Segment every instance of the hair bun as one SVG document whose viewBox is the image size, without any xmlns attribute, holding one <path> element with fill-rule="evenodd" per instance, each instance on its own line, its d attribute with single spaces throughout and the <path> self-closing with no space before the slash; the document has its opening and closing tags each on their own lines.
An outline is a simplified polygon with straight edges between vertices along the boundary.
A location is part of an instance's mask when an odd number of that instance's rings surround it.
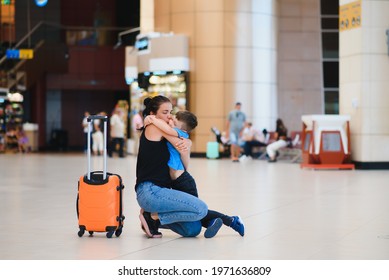
<svg viewBox="0 0 389 280">
<path fill-rule="evenodd" d="M 148 97 L 144 100 L 143 104 L 146 106 L 150 103 L 151 99 L 152 98 Z"/>
</svg>

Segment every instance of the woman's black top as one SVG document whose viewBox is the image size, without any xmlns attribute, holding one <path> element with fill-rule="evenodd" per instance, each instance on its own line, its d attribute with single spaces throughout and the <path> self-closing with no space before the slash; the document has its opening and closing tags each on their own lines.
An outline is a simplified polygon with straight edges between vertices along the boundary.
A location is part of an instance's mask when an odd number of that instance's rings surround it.
<svg viewBox="0 0 389 280">
<path fill-rule="evenodd" d="M 282 139 L 286 139 L 287 137 L 287 131 L 286 127 L 282 126 L 277 126 L 276 131 L 278 134 L 277 140 Z"/>
<path fill-rule="evenodd" d="M 152 183 L 161 187 L 169 187 L 171 180 L 169 172 L 168 161 L 170 157 L 167 145 L 167 140 L 165 139 L 158 141 L 151 141 L 146 138 L 145 133 L 146 127 L 143 131 L 140 138 L 139 149 L 137 159 L 136 174 L 137 178 L 136 180 L 135 191 L 137 188 L 138 184 L 148 181 L 152 182 Z"/>
</svg>

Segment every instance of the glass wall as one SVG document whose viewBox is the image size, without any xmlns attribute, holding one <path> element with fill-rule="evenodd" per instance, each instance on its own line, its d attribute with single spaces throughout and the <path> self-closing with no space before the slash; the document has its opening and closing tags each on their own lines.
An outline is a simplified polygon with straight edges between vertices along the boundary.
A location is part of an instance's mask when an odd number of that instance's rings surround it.
<svg viewBox="0 0 389 280">
<path fill-rule="evenodd" d="M 339 0 L 321 0 L 321 18 L 322 40 L 322 57 L 323 79 L 323 85 L 325 106 L 324 110 L 326 114 L 339 114 L 339 30 L 338 26 L 339 18 Z"/>
</svg>

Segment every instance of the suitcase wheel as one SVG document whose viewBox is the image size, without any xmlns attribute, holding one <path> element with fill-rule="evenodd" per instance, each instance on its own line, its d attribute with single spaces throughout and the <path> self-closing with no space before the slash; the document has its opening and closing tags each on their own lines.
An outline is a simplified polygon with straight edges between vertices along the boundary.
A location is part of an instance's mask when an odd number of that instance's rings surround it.
<svg viewBox="0 0 389 280">
<path fill-rule="evenodd" d="M 119 229 L 115 231 L 115 234 L 118 238 L 120 236 L 122 232 L 122 228 L 119 228 Z"/>
<path fill-rule="evenodd" d="M 114 231 L 109 231 L 108 233 L 107 231 L 106 237 L 108 238 L 112 238 L 112 237 L 114 233 Z"/>
<path fill-rule="evenodd" d="M 80 229 L 78 233 L 78 236 L 81 237 L 84 235 L 85 230 L 84 229 Z"/>
<path fill-rule="evenodd" d="M 93 231 L 89 231 L 89 235 L 92 236 L 94 232 Z"/>
</svg>

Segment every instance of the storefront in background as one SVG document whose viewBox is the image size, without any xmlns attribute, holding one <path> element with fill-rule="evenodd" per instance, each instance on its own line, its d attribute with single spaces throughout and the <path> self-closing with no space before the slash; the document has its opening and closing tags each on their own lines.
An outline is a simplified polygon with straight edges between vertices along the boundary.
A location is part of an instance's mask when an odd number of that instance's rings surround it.
<svg viewBox="0 0 389 280">
<path fill-rule="evenodd" d="M 19 133 L 23 128 L 23 119 L 24 115 L 23 102 L 23 94 L 17 93 L 8 93 L 0 96 L 0 152 L 13 151 L 18 151 L 18 139 Z"/>
<path fill-rule="evenodd" d="M 183 35 L 177 35 L 170 33 L 166 34 L 160 33 L 151 33 L 147 34 L 141 34 L 137 36 L 135 47 L 126 47 L 126 81 L 130 88 L 130 98 L 131 118 L 143 108 L 143 102 L 145 98 L 159 95 L 163 95 L 169 98 L 173 104 L 173 111 L 189 109 L 189 44 L 188 37 Z"/>
<path fill-rule="evenodd" d="M 137 93 L 136 92 L 131 96 L 137 95 L 142 98 L 138 98 L 139 102 L 143 102 L 144 98 L 148 97 L 152 97 L 158 95 L 163 95 L 167 97 L 172 101 L 173 107 L 174 112 L 187 109 L 188 91 L 188 73 L 183 71 L 173 71 L 169 72 L 165 72 L 151 73 L 147 72 L 138 74 L 138 86 L 139 89 Z M 139 83 L 140 79 L 143 83 Z"/>
</svg>

